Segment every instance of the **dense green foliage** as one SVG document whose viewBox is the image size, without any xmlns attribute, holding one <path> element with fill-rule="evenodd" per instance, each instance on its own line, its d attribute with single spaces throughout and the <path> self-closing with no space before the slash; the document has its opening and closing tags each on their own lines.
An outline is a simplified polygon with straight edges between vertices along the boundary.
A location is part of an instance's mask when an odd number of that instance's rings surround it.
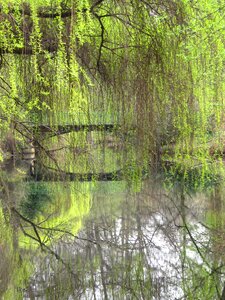
<svg viewBox="0 0 225 300">
<path fill-rule="evenodd" d="M 177 161 L 184 156 L 188 159 L 192 156 L 202 163 L 208 155 L 213 143 L 217 141 L 216 148 L 220 147 L 222 137 L 224 78 L 224 11 L 220 1 L 120 1 L 116 3 L 112 1 L 35 1 L 29 0 L 25 5 L 23 1 L 1 1 L 1 25 L 0 29 L 1 47 L 0 106 L 2 125 L 5 129 L 13 123 L 18 131 L 24 133 L 24 128 L 18 125 L 27 119 L 41 123 L 74 123 L 114 121 L 123 124 L 126 130 L 132 125 L 136 125 L 138 141 L 143 151 L 141 157 L 145 160 L 156 160 L 166 143 L 174 153 Z"/>
<path fill-rule="evenodd" d="M 224 111 L 225 13 L 224 4 L 219 0 L 116 0 L 0 0 L 0 161 L 7 160 L 9 152 L 14 159 L 9 181 L 1 177 L 0 238 L 0 266 L 7 272 L 0 272 L 0 298 L 3 294 L 5 299 L 22 298 L 22 292 L 14 288 L 27 286 L 31 271 L 29 253 L 35 254 L 34 260 L 37 267 L 43 256 L 53 264 L 40 266 L 40 271 L 45 267 L 55 271 L 55 286 L 48 292 L 60 295 L 74 289 L 71 278 L 78 274 L 84 286 L 96 288 L 97 284 L 106 277 L 110 279 L 107 286 L 116 297 L 124 297 L 129 293 L 137 298 L 150 298 L 162 288 L 154 282 L 154 264 L 149 261 L 170 255 L 162 250 L 168 246 L 154 244 L 154 236 L 158 236 L 158 240 L 169 240 L 178 254 L 182 264 L 182 271 L 175 268 L 182 278 L 182 290 L 186 299 L 212 299 L 225 293 L 223 286 L 224 257 L 217 254 L 224 252 L 223 232 L 224 216 L 222 212 L 224 204 L 222 182 L 224 178 Z M 78 131 L 61 134 L 57 131 L 57 125 L 75 124 L 83 125 L 112 123 L 118 125 L 119 130 Z M 42 172 L 47 182 L 25 182 L 20 186 L 17 181 L 25 178 L 26 171 L 17 150 L 22 153 L 25 146 L 32 151 L 36 161 L 27 161 L 35 181 Z M 98 175 L 119 171 L 123 180 L 122 185 L 112 182 L 97 184 Z M 158 172 L 157 176 L 164 179 L 157 184 L 165 187 L 154 192 L 155 181 L 150 185 L 149 166 Z M 65 182 L 66 176 L 76 174 L 89 177 L 92 183 Z M 192 210 L 193 201 L 204 202 L 204 209 L 199 205 L 196 210 L 202 211 L 197 228 Z M 197 193 L 203 188 L 212 193 L 211 200 L 202 199 Z M 47 125 L 49 132 L 42 132 L 38 125 Z M 187 197 L 190 191 L 195 192 L 195 196 Z M 163 201 L 163 210 L 156 205 Z M 118 192 L 110 196 L 111 189 Z M 53 258 L 62 264 L 52 263 Z M 86 229 L 79 235 L 84 224 Z M 51 182 L 60 178 L 62 182 Z M 0 164 L 6 169 L 8 164 Z M 38 245 L 43 252 L 38 253 Z M 152 253 L 148 252 L 153 245 Z M 15 191 L 19 185 L 21 190 Z"/>
</svg>

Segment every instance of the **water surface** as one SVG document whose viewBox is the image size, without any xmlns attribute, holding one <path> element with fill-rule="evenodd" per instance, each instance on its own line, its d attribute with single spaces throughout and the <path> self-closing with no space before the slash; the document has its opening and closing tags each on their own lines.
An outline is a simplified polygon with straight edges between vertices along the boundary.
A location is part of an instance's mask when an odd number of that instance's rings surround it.
<svg viewBox="0 0 225 300">
<path fill-rule="evenodd" d="M 183 184 L 175 182 L 173 186 L 167 186 L 161 175 L 155 175 L 141 181 L 135 182 L 120 181 L 100 182 L 21 182 L 17 180 L 6 182 L 7 188 L 2 190 L 1 223 L 1 280 L 0 289 L 2 299 L 147 299 L 221 299 L 224 283 L 224 223 L 223 202 L 224 188 L 221 183 L 204 191 L 189 192 Z"/>
</svg>

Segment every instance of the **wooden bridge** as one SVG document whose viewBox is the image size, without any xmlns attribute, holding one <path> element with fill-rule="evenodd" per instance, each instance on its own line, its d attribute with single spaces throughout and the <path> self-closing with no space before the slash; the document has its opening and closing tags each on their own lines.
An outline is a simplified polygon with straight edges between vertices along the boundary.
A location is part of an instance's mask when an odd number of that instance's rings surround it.
<svg viewBox="0 0 225 300">
<path fill-rule="evenodd" d="M 74 125 L 69 124 L 65 125 L 35 125 L 31 126 L 32 131 L 35 133 L 35 132 L 44 133 L 50 133 L 53 135 L 59 135 L 68 133 L 73 132 L 81 132 L 79 131 L 88 132 L 97 131 L 110 132 L 117 131 L 121 129 L 121 125 L 109 124 L 92 124 L 78 125 Z"/>
</svg>

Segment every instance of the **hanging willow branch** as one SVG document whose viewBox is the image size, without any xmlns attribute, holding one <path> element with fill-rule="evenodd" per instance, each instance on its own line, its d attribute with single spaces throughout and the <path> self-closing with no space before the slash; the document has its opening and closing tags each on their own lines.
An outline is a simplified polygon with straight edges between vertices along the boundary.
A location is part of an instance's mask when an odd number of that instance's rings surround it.
<svg viewBox="0 0 225 300">
<path fill-rule="evenodd" d="M 56 8 L 48 7 L 40 7 L 37 12 L 37 17 L 40 18 L 46 18 L 53 19 L 59 17 L 64 18 L 71 17 L 71 16 L 74 12 L 73 10 L 68 7 L 63 7 L 63 3 L 62 5 L 62 9 L 59 13 Z M 18 10 L 12 7 L 9 7 L 7 13 L 8 15 L 20 12 L 22 16 L 32 16 L 32 12 L 30 7 L 27 3 L 23 3 L 20 9 Z M 88 11 L 92 13 L 93 13 L 95 8 L 101 4 L 105 0 L 99 0 L 90 7 L 90 9 L 84 8 L 81 10 L 83 11 L 77 10 L 79 12 L 85 13 Z M 1 14 L 5 15 L 5 13 L 3 8 L 0 4 L 0 16 Z"/>
<path fill-rule="evenodd" d="M 99 47 L 97 62 L 97 67 L 100 74 L 101 72 L 100 63 L 101 61 L 102 51 L 104 43 L 104 38 L 105 28 L 102 21 L 102 16 L 100 16 L 94 11 L 95 7 L 96 7 L 101 4 L 104 0 L 100 0 L 98 1 L 92 6 L 90 10 L 92 14 L 96 17 L 100 25 L 101 31 L 100 39 L 101 37 L 101 39 Z"/>
</svg>

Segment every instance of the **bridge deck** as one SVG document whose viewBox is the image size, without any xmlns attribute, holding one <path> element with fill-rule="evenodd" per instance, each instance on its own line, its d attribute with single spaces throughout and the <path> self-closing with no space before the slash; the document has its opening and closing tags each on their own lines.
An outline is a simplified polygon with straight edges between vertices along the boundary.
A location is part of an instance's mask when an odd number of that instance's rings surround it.
<svg viewBox="0 0 225 300">
<path fill-rule="evenodd" d="M 32 126 L 32 130 L 35 132 L 46 133 L 51 133 L 55 135 L 65 134 L 71 132 L 78 132 L 83 131 L 87 132 L 96 131 L 102 131 L 113 132 L 113 131 L 121 129 L 121 127 L 120 125 L 110 124 L 92 124 L 78 125 L 74 125 L 68 124 L 70 125 L 52 125 L 54 126 L 48 125 L 36 125 Z"/>
</svg>

